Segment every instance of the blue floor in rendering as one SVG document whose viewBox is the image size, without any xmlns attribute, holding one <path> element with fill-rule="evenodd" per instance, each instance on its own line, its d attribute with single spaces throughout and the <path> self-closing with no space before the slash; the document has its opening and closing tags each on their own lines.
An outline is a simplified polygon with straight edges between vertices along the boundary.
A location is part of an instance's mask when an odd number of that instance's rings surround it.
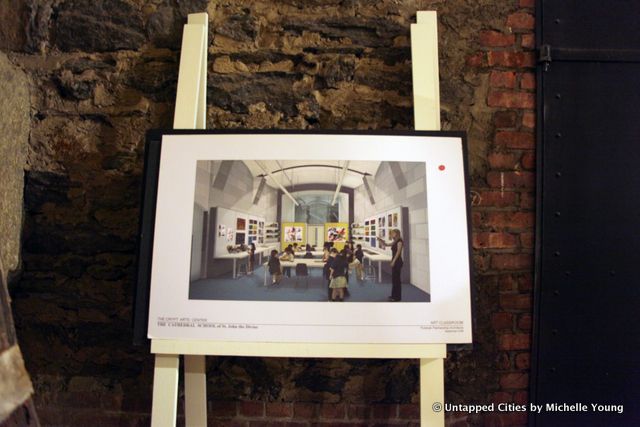
<svg viewBox="0 0 640 427">
<path fill-rule="evenodd" d="M 228 278 L 219 278 L 198 280 L 190 283 L 189 299 L 224 300 L 265 301 L 328 301 L 327 284 L 320 269 L 310 269 L 310 276 L 307 284 L 307 279 L 303 277 L 296 279 L 294 270 L 291 278 L 284 277 L 280 284 L 272 286 L 270 276 L 267 274 L 267 287 L 264 286 L 264 267 L 260 266 L 252 275 L 243 276 L 236 279 Z M 359 281 L 355 279 L 355 274 L 351 272 L 349 284 L 349 297 L 345 298 L 345 302 L 386 302 L 391 293 L 391 283 L 389 275 L 383 274 L 381 283 L 371 280 Z M 402 284 L 402 302 L 430 302 L 430 295 L 411 284 Z"/>
</svg>

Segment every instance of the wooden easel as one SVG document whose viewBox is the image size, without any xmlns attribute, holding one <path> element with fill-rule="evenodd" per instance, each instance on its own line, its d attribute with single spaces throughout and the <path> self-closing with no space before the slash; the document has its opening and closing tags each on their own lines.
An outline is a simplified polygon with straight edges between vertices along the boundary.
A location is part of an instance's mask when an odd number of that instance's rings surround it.
<svg viewBox="0 0 640 427">
<path fill-rule="evenodd" d="M 260 343 L 172 340 L 153 339 L 151 345 L 151 352 L 155 354 L 155 362 L 151 426 L 176 426 L 179 367 L 179 356 L 184 354 L 185 390 L 185 420 L 187 426 L 207 426 L 207 421 L 205 356 L 300 357 L 331 358 L 403 358 L 420 359 L 420 417 L 422 426 L 435 427 L 444 427 L 444 409 L 433 411 L 436 402 L 444 406 L 444 383 L 443 362 L 446 355 L 446 344 L 356 344 Z M 188 22 L 184 27 L 174 121 L 174 129 L 204 129 L 206 122 L 206 84 L 208 15 L 203 13 L 189 15 Z M 414 109 L 416 130 L 440 130 L 437 21 L 436 12 L 417 12 L 417 24 L 411 24 Z"/>
</svg>

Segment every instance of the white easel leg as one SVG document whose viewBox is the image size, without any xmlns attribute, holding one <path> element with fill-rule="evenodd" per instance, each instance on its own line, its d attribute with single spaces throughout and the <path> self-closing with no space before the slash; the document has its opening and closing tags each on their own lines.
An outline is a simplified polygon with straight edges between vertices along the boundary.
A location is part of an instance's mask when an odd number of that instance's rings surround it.
<svg viewBox="0 0 640 427">
<path fill-rule="evenodd" d="M 435 11 L 417 11 L 417 23 L 411 25 L 411 40 L 414 110 L 414 122 L 416 130 L 441 130 L 440 117 L 439 78 L 438 55 L 437 15 Z M 445 423 L 444 412 L 444 357 L 446 357 L 446 345 L 441 344 L 442 356 L 438 358 L 420 359 L 420 406 L 421 426 L 436 427 L 444 427 Z"/>
<path fill-rule="evenodd" d="M 443 358 L 437 358 L 435 359 L 420 359 L 420 412 L 421 426 L 430 427 L 445 427 L 444 406 L 444 379 Z"/>
<path fill-rule="evenodd" d="M 411 39 L 414 109 L 414 121 L 416 130 L 441 130 L 440 116 L 438 50 L 437 15 L 436 11 L 417 11 L 417 23 L 411 25 Z"/>
<path fill-rule="evenodd" d="M 208 17 L 207 13 L 189 14 L 188 23 L 184 26 L 176 98 L 176 107 L 174 117 L 174 129 L 204 129 L 206 124 L 206 89 Z M 154 377 L 152 416 L 151 424 L 155 427 L 175 426 L 177 409 L 177 391 L 179 371 L 179 355 L 156 354 Z M 185 356 L 185 417 L 188 426 L 206 426 L 206 384 L 204 356 Z M 234 277 L 235 275 L 235 259 L 234 261 Z"/>
<path fill-rule="evenodd" d="M 206 386 L 205 356 L 199 355 L 184 355 L 184 362 L 185 384 L 185 425 L 191 427 L 207 427 L 207 409 Z"/>
<path fill-rule="evenodd" d="M 151 426 L 156 427 L 174 427 L 176 424 L 177 404 L 179 356 L 177 355 L 155 354 L 155 361 L 152 408 L 151 421 Z"/>
</svg>

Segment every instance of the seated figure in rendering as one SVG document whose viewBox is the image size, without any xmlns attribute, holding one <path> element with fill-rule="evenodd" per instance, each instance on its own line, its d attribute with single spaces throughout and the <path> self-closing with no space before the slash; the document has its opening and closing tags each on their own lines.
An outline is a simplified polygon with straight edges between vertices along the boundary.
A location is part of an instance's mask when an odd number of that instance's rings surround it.
<svg viewBox="0 0 640 427">
<path fill-rule="evenodd" d="M 307 244 L 306 247 L 306 252 L 304 256 L 304 258 L 309 259 L 313 258 L 312 249 L 311 245 Z"/>
</svg>

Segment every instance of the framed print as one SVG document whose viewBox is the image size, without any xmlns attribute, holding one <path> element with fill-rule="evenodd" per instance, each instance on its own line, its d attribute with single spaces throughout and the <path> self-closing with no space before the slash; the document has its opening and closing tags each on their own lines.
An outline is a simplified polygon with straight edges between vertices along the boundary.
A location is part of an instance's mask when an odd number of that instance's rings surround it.
<svg viewBox="0 0 640 427">
<path fill-rule="evenodd" d="M 465 136 L 457 132 L 321 132 L 281 131 L 168 131 L 149 133 L 146 149 L 144 203 L 142 214 L 135 329 L 137 338 L 268 342 L 381 343 L 471 343 L 470 260 Z M 349 291 L 343 299 L 335 290 L 346 287 Z"/>
<path fill-rule="evenodd" d="M 326 240 L 330 242 L 341 243 L 345 243 L 347 240 L 347 226 L 329 226 L 327 229 L 327 233 Z"/>
<path fill-rule="evenodd" d="M 284 234 L 285 238 L 284 241 L 288 243 L 298 242 L 302 242 L 303 238 L 302 239 L 303 233 L 303 228 L 299 226 L 288 226 L 284 228 Z"/>
</svg>

